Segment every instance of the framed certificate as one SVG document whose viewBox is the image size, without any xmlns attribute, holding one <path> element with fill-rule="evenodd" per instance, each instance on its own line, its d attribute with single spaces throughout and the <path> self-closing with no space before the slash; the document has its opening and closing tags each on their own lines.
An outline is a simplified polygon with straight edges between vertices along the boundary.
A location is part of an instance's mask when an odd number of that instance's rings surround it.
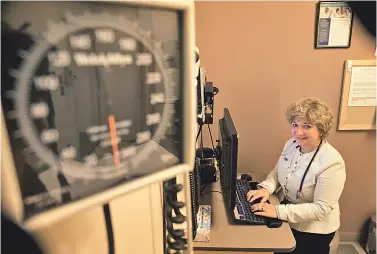
<svg viewBox="0 0 377 254">
<path fill-rule="evenodd" d="M 326 1 L 322 1 L 317 4 L 316 27 L 315 48 L 350 48 L 352 30 L 353 18 L 353 13 L 350 7 L 346 2 L 340 1 L 332 2 Z"/>
</svg>

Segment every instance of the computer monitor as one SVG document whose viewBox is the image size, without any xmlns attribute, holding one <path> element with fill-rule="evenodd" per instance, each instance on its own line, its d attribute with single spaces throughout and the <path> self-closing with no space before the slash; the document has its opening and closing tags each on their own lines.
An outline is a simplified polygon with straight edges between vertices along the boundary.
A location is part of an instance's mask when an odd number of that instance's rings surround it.
<svg viewBox="0 0 377 254">
<path fill-rule="evenodd" d="M 196 112 L 196 81 L 193 77 L 195 57 L 194 24 L 194 1 L 83 1 L 59 2 L 2 1 L 2 74 L 1 99 L 2 209 L 10 218 L 31 228 L 40 228 L 93 205 L 101 205 L 138 188 L 174 177 L 178 174 L 194 169 Z"/>
<path fill-rule="evenodd" d="M 236 194 L 237 163 L 238 157 L 238 133 L 228 108 L 224 108 L 224 116 L 219 121 L 219 130 L 218 134 L 219 138 L 218 140 L 219 160 L 220 180 L 222 188 L 222 191 L 227 208 L 232 212 L 235 206 Z"/>
</svg>

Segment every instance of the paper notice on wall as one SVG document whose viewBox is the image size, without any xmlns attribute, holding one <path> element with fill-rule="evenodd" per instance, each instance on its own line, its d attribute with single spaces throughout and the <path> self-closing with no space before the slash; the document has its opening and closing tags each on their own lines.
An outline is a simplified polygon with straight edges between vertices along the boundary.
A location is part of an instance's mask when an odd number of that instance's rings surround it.
<svg viewBox="0 0 377 254">
<path fill-rule="evenodd" d="M 349 96 L 348 101 L 348 106 L 352 107 L 353 106 L 376 106 L 376 66 L 357 66 L 352 68 L 351 79 Z"/>
</svg>

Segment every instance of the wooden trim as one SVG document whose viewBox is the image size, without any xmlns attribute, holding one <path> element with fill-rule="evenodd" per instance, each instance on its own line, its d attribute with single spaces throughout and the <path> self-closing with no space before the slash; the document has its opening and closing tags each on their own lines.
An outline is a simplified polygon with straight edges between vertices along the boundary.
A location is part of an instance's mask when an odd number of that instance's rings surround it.
<svg viewBox="0 0 377 254">
<path fill-rule="evenodd" d="M 350 242 L 359 241 L 361 235 L 360 233 L 344 232 L 339 232 L 340 240 L 340 242 Z"/>
</svg>

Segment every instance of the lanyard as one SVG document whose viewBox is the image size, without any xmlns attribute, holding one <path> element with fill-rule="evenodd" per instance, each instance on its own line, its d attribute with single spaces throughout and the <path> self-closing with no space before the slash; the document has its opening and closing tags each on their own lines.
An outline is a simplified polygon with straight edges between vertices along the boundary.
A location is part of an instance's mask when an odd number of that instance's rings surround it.
<svg viewBox="0 0 377 254">
<path fill-rule="evenodd" d="M 305 178 L 313 161 L 319 150 L 322 144 L 322 138 L 320 142 L 320 143 L 317 148 L 307 167 L 305 171 L 302 179 L 300 185 L 298 192 L 297 190 L 296 199 L 303 197 L 302 196 L 302 189 Z"/>
</svg>

